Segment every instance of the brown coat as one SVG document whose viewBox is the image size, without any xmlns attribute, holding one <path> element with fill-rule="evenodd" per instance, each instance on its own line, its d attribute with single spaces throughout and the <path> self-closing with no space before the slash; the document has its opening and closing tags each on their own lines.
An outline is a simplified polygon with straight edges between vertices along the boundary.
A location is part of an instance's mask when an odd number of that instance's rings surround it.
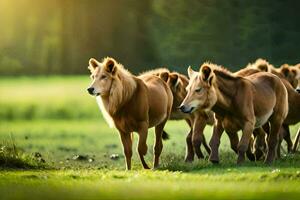
<svg viewBox="0 0 300 200">
<path fill-rule="evenodd" d="M 188 93 L 182 104 L 182 110 L 186 112 L 191 112 L 196 109 L 207 110 L 211 110 L 215 112 L 217 120 L 210 143 L 212 152 L 209 159 L 213 162 L 219 162 L 218 150 L 220 142 L 220 137 L 224 129 L 229 133 L 235 133 L 239 130 L 243 131 L 242 137 L 238 144 L 238 163 L 244 162 L 245 154 L 248 148 L 251 136 L 255 128 L 260 127 L 268 121 L 271 123 L 272 128 L 268 145 L 269 149 L 266 162 L 270 163 L 276 158 L 276 148 L 278 141 L 278 132 L 288 112 L 288 102 L 286 89 L 279 78 L 269 73 L 262 72 L 253 74 L 244 78 L 233 74 L 221 67 L 209 63 L 205 63 L 201 66 L 199 74 L 189 69 L 190 82 L 188 88 Z"/>
<path fill-rule="evenodd" d="M 111 117 L 116 128 L 118 129 L 124 149 L 124 153 L 126 158 L 126 165 L 128 170 L 131 169 L 132 145 L 131 133 L 136 132 L 139 134 L 138 151 L 143 167 L 147 169 L 149 168 L 144 159 L 144 156 L 147 152 L 147 144 L 146 142 L 149 128 L 155 127 L 156 140 L 154 147 L 154 168 L 158 167 L 159 163 L 159 157 L 161 153 L 163 145 L 162 142 L 162 135 L 164 126 L 171 113 L 173 99 L 171 91 L 164 81 L 157 77 L 150 74 L 145 74 L 138 77 L 131 74 L 123 68 L 123 66 L 111 58 L 107 58 L 101 63 L 92 58 L 90 61 L 90 67 L 92 74 L 93 81 L 89 89 L 90 94 L 100 96 L 103 106 L 101 110 L 104 115 L 106 111 L 110 118 Z"/>
</svg>

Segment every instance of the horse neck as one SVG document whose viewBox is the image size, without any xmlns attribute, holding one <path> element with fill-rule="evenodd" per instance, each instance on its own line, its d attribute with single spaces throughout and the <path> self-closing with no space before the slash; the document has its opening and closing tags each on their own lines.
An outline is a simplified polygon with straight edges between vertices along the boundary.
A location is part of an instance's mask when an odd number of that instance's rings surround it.
<svg viewBox="0 0 300 200">
<path fill-rule="evenodd" d="M 228 110 L 230 109 L 232 105 L 232 101 L 234 98 L 236 94 L 237 88 L 236 83 L 238 79 L 236 78 L 229 79 L 216 75 L 215 77 L 216 79 L 214 83 L 213 82 L 213 87 L 215 88 L 217 95 L 217 101 L 215 106 L 215 110 Z"/>
<path fill-rule="evenodd" d="M 113 116 L 120 111 L 125 104 L 131 99 L 134 94 L 135 90 L 136 92 L 137 83 L 133 76 L 134 75 L 122 74 L 118 76 L 118 80 L 114 80 L 109 96 L 105 97 L 104 98 L 103 100 L 106 106 L 108 113 L 112 116 Z"/>
</svg>

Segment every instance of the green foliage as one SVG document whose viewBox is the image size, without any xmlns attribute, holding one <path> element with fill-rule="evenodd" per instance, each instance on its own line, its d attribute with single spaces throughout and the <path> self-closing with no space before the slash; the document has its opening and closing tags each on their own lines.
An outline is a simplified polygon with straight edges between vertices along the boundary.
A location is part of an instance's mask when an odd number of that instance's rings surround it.
<svg viewBox="0 0 300 200">
<path fill-rule="evenodd" d="M 17 74 L 24 69 L 21 68 L 23 68 L 21 63 L 20 60 L 15 59 L 11 57 L 5 56 L 4 55 L 0 61 L 0 74 L 2 75 L 13 74 Z"/>
<path fill-rule="evenodd" d="M 2 27 L 0 41 L 0 75 L 49 74 L 87 74 L 86 66 L 90 57 L 102 58 L 106 56 L 113 56 L 131 70 L 136 73 L 151 68 L 162 66 L 166 66 L 184 73 L 188 65 L 199 66 L 202 62 L 209 60 L 236 70 L 260 57 L 266 58 L 276 66 L 286 63 L 295 64 L 299 62 L 298 49 L 300 45 L 299 35 L 300 29 L 297 23 L 300 16 L 298 9 L 300 5 L 299 1 L 274 1 L 268 0 L 262 1 L 256 0 L 248 1 L 228 0 L 224 1 L 210 0 L 203 0 L 199 1 L 191 0 L 184 1 L 178 0 L 126 0 L 114 2 L 106 0 L 72 1 L 67 0 L 49 1 L 25 0 L 21 2 L 17 0 L 0 1 L 0 23 Z"/>
</svg>

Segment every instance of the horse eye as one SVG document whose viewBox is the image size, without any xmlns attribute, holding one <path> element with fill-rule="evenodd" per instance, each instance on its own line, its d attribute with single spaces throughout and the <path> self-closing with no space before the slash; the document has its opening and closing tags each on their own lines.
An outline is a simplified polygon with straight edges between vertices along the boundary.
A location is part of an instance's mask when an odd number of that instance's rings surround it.
<svg viewBox="0 0 300 200">
<path fill-rule="evenodd" d="M 202 89 L 203 88 L 199 88 L 195 90 L 195 91 L 199 93 Z"/>
</svg>

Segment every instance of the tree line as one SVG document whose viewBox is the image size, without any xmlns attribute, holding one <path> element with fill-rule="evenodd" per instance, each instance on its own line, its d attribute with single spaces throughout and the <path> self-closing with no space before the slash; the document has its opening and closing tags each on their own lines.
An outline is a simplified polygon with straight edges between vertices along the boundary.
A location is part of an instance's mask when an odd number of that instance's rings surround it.
<svg viewBox="0 0 300 200">
<path fill-rule="evenodd" d="M 298 50 L 300 43 L 300 1 L 287 0 L 283 1 L 259 0 L 246 1 L 234 0 L 203 0 L 199 1 L 191 0 L 86 0 L 15 0 L 7 1 L 1 0 L 0 5 L 0 75 L 70 74 L 86 74 L 89 57 L 101 58 L 107 56 L 112 56 L 132 71 L 136 73 L 155 67 L 166 67 L 181 72 L 185 72 L 188 65 L 196 67 L 204 61 L 211 61 L 225 66 L 232 70 L 236 70 L 259 57 L 265 58 L 276 66 L 286 63 L 294 64 L 300 62 Z"/>
</svg>

